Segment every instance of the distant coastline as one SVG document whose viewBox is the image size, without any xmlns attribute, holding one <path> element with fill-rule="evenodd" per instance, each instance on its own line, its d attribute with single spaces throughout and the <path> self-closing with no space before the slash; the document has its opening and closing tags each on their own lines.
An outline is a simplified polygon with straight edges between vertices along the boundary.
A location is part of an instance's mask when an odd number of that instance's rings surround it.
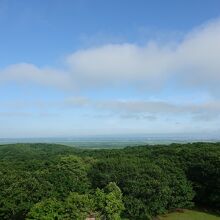
<svg viewBox="0 0 220 220">
<path fill-rule="evenodd" d="M 26 143 L 55 143 L 60 144 L 77 147 L 102 147 L 100 148 L 116 147 L 118 148 L 128 146 L 142 145 L 151 144 L 149 145 L 161 144 L 182 143 L 205 142 L 220 142 L 220 137 L 212 136 L 206 136 L 194 135 L 190 136 L 178 135 L 180 136 L 174 135 L 122 135 L 113 136 L 108 135 L 104 136 L 100 136 L 66 137 L 52 137 L 30 138 L 0 138 L 0 144 Z"/>
</svg>

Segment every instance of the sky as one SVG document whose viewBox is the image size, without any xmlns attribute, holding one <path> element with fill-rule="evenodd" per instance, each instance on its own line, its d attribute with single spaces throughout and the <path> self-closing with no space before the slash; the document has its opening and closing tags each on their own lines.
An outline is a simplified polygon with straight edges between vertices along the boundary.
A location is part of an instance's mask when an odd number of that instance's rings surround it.
<svg viewBox="0 0 220 220">
<path fill-rule="evenodd" d="M 220 128 L 220 0 L 214 0 L 121 0 L 0 0 L 0 138 L 39 137 L 66 137 L 91 135 L 176 134 L 219 134 Z"/>
</svg>

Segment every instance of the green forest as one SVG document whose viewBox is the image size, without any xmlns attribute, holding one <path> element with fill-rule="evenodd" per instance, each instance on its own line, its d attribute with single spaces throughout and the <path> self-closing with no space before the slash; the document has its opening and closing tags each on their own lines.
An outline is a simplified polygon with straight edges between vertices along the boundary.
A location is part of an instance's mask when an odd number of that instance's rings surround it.
<svg viewBox="0 0 220 220">
<path fill-rule="evenodd" d="M 191 143 L 192 144 L 151 145 L 131 147 L 126 147 L 122 149 L 83 149 L 54 144 L 9 144 L 0 146 L 0 219 L 4 220 L 8 219 L 17 220 L 71 220 L 75 219 L 84 220 L 90 218 L 110 220 L 129 219 L 146 220 L 151 219 L 159 215 L 180 209 L 205 209 L 220 214 L 220 143 Z"/>
</svg>

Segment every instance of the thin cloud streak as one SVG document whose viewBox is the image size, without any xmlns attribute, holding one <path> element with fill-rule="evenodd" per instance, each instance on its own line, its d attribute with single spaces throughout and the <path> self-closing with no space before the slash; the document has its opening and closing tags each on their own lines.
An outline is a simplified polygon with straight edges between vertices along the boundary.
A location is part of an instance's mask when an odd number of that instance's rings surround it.
<svg viewBox="0 0 220 220">
<path fill-rule="evenodd" d="M 121 115 L 122 118 L 139 118 L 152 120 L 156 120 L 156 116 L 164 116 L 168 115 L 172 117 L 185 116 L 190 116 L 196 120 L 202 120 L 207 121 L 207 119 L 211 120 L 212 119 L 217 119 L 220 115 L 220 101 L 213 101 L 198 103 L 179 104 L 170 102 L 160 101 L 133 100 L 94 100 L 86 98 L 80 97 L 73 97 L 65 100 L 64 103 L 66 105 L 70 108 L 92 108 L 98 110 L 112 112 L 117 115 Z"/>
</svg>

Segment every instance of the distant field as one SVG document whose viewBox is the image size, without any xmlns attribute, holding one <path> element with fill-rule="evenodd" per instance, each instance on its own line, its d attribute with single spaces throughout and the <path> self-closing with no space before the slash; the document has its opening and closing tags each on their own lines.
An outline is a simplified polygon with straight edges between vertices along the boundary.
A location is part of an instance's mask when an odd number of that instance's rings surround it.
<svg viewBox="0 0 220 220">
<path fill-rule="evenodd" d="M 219 220 L 220 218 L 220 216 L 215 215 L 203 212 L 191 210 L 184 210 L 184 212 L 183 213 L 179 212 L 176 212 L 172 213 L 159 217 L 159 220 Z"/>
<path fill-rule="evenodd" d="M 86 148 L 97 149 L 112 148 L 123 148 L 128 146 L 151 145 L 158 145 L 156 144 L 168 145 L 172 143 L 183 143 L 181 144 L 196 142 L 219 142 L 220 140 L 219 138 L 197 137 L 185 137 L 179 136 L 181 137 L 157 136 L 159 137 L 153 136 L 134 136 L 125 136 L 119 137 L 121 136 L 103 137 L 96 136 L 90 137 L 86 137 L 60 138 L 17 138 L 19 139 L 13 138 L 0 138 L 0 145 L 4 144 L 29 143 L 41 143 L 56 144 L 60 144 L 73 147 Z"/>
</svg>

